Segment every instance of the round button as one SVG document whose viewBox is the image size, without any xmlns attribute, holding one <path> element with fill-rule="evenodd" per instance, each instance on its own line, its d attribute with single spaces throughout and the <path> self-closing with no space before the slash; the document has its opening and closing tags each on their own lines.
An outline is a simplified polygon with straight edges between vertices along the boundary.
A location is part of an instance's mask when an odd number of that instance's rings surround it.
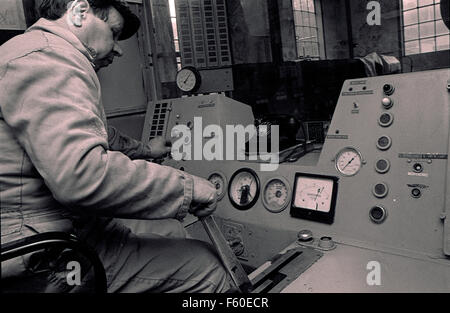
<svg viewBox="0 0 450 313">
<path fill-rule="evenodd" d="M 309 230 L 302 230 L 297 234 L 298 240 L 298 241 L 302 242 L 306 242 L 314 240 L 313 239 L 313 233 Z"/>
<path fill-rule="evenodd" d="M 395 89 L 393 85 L 389 84 L 385 84 L 383 87 L 383 91 L 386 95 L 390 95 L 393 94 Z"/>
<path fill-rule="evenodd" d="M 421 190 L 418 188 L 413 188 L 411 191 L 411 193 L 412 197 L 417 198 L 419 198 L 421 195 Z"/>
<path fill-rule="evenodd" d="M 374 186 L 372 191 L 373 191 L 374 196 L 378 198 L 383 198 L 387 196 L 388 192 L 389 189 L 387 184 L 383 182 L 384 183 L 378 183 Z"/>
<path fill-rule="evenodd" d="M 377 141 L 377 148 L 381 150 L 385 150 L 389 149 L 392 143 L 391 137 L 384 135 L 383 136 L 379 137 Z"/>
<path fill-rule="evenodd" d="M 378 224 L 383 222 L 386 219 L 387 215 L 387 211 L 381 206 L 375 206 L 371 208 L 369 212 L 369 216 L 372 221 L 373 222 Z"/>
<path fill-rule="evenodd" d="M 393 122 L 393 115 L 391 113 L 387 112 L 386 112 L 382 114 L 381 114 L 378 121 L 379 125 L 383 127 L 387 127 L 391 125 Z"/>
<path fill-rule="evenodd" d="M 390 108 L 393 106 L 393 102 L 391 98 L 387 97 L 386 97 L 382 99 L 382 104 L 385 109 L 389 109 Z"/>
<path fill-rule="evenodd" d="M 378 173 L 383 174 L 389 171 L 390 167 L 390 163 L 389 160 L 385 159 L 378 159 L 375 165 L 375 169 Z"/>
<path fill-rule="evenodd" d="M 415 163 L 413 166 L 413 168 L 414 172 L 419 173 L 423 171 L 423 167 L 421 163 Z"/>
<path fill-rule="evenodd" d="M 330 249 L 334 247 L 334 243 L 331 237 L 325 236 L 323 237 L 321 237 L 319 243 L 319 247 L 326 249 Z"/>
</svg>

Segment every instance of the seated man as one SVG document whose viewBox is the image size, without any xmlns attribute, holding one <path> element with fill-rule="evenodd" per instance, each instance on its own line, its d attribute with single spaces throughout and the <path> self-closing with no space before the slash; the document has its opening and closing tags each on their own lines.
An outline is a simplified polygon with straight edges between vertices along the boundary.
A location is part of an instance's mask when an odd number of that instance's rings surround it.
<svg viewBox="0 0 450 313">
<path fill-rule="evenodd" d="M 0 47 L 0 190 L 2 243 L 42 232 L 53 231 L 73 232 L 96 250 L 106 270 L 109 292 L 224 292 L 230 288 L 230 279 L 210 245 L 200 241 L 154 236 L 138 237 L 112 218 L 155 219 L 182 218 L 189 212 L 199 217 L 211 214 L 216 209 L 216 191 L 208 181 L 178 170 L 142 160 L 132 160 L 121 152 L 111 150 L 108 141 L 106 117 L 101 102 L 101 93 L 96 71 L 100 66 L 111 63 L 114 57 L 123 54 L 117 42 L 133 35 L 139 26 L 139 22 L 124 0 L 42 0 L 40 6 L 42 18 L 23 34 L 15 37 Z M 2 264 L 2 288 L 35 272 L 48 273 L 45 286 L 35 291 L 73 291 L 65 276 L 52 268 L 50 262 L 28 255 L 11 263 Z"/>
</svg>

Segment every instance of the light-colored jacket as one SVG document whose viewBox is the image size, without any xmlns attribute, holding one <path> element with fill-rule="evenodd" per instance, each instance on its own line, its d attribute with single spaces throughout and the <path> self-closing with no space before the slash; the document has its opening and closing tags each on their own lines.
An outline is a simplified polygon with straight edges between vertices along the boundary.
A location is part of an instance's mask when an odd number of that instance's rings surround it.
<svg viewBox="0 0 450 313">
<path fill-rule="evenodd" d="M 2 237 L 21 230 L 26 225 L 33 227 L 33 221 L 40 218 L 51 220 L 53 216 L 79 213 L 100 216 L 146 219 L 181 218 L 186 214 L 192 200 L 193 188 L 193 176 L 181 171 L 142 160 L 132 160 L 124 154 L 109 149 L 105 114 L 101 102 L 100 84 L 91 63 L 85 46 L 69 31 L 54 21 L 41 19 L 23 34 L 15 37 L 0 47 L 0 193 Z"/>
</svg>

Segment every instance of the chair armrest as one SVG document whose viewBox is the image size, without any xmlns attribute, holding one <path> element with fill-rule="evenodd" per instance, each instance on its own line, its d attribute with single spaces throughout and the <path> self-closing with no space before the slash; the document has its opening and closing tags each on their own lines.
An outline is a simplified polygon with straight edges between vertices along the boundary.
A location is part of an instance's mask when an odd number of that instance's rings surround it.
<svg viewBox="0 0 450 313">
<path fill-rule="evenodd" d="M 95 290 L 99 293 L 106 293 L 107 289 L 107 283 L 105 270 L 101 261 L 95 251 L 86 244 L 82 242 L 74 235 L 61 232 L 47 232 L 34 235 L 3 244 L 1 246 L 1 262 L 29 253 L 52 247 L 60 247 L 72 249 L 81 253 L 89 259 L 93 266 L 95 278 Z"/>
</svg>

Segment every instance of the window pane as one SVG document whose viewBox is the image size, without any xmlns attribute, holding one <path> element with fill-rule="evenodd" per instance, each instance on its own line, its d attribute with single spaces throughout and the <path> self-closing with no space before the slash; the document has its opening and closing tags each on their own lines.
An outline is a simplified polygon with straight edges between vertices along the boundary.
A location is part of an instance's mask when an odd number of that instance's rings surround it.
<svg viewBox="0 0 450 313">
<path fill-rule="evenodd" d="M 321 56 L 319 54 L 319 48 L 318 43 L 314 43 L 312 47 L 313 49 L 312 53 L 314 53 L 312 54 L 317 57 Z"/>
<path fill-rule="evenodd" d="M 308 11 L 311 12 L 315 12 L 314 1 L 312 0 L 308 0 Z"/>
<path fill-rule="evenodd" d="M 306 26 L 310 26 L 309 23 L 309 13 L 305 12 L 303 12 L 302 15 L 302 25 Z"/>
<path fill-rule="evenodd" d="M 299 10 L 301 9 L 300 4 L 300 0 L 293 0 L 293 9 L 295 10 Z"/>
<path fill-rule="evenodd" d="M 405 45 L 405 55 L 417 54 L 420 53 L 419 45 L 419 41 L 417 39 L 416 41 L 406 42 Z"/>
<path fill-rule="evenodd" d="M 174 39 L 178 39 L 177 27 L 176 18 L 172 18 L 171 21 L 172 19 L 172 27 L 173 31 Z"/>
<path fill-rule="evenodd" d="M 435 12 L 435 19 L 442 19 L 441 13 L 440 10 L 440 5 L 436 5 L 434 6 Z"/>
<path fill-rule="evenodd" d="M 299 43 L 297 46 L 297 50 L 298 54 L 299 57 L 303 57 L 305 54 L 304 55 L 304 50 L 302 44 Z"/>
<path fill-rule="evenodd" d="M 310 28 L 311 36 L 311 41 L 318 42 L 318 38 L 317 29 L 313 28 Z"/>
<path fill-rule="evenodd" d="M 303 27 L 301 27 L 297 26 L 296 28 L 296 32 L 297 40 L 299 40 L 304 37 Z"/>
<path fill-rule="evenodd" d="M 430 5 L 428 4 L 433 4 L 433 0 L 418 0 L 418 3 L 419 7 L 421 6 Z"/>
<path fill-rule="evenodd" d="M 308 24 L 312 27 L 316 27 L 316 17 L 314 13 L 310 13 L 309 16 L 309 23 L 311 24 Z"/>
<path fill-rule="evenodd" d="M 418 25 L 412 25 L 414 26 L 409 26 L 404 28 L 404 32 L 405 40 L 407 41 L 415 39 L 418 39 Z"/>
<path fill-rule="evenodd" d="M 305 47 L 305 55 L 308 56 L 312 56 L 312 44 L 310 42 L 306 42 L 304 45 Z"/>
<path fill-rule="evenodd" d="M 403 13 L 404 23 L 404 25 L 407 25 L 414 24 L 418 23 L 417 9 L 415 9 L 413 10 L 407 11 Z"/>
<path fill-rule="evenodd" d="M 436 20 L 436 35 L 441 35 L 450 33 L 449 32 L 449 30 L 443 22 L 442 20 L 438 20 L 437 22 Z"/>
<path fill-rule="evenodd" d="M 429 7 L 424 7 L 419 9 L 419 22 L 429 21 L 434 20 L 434 6 L 427 6 Z"/>
<path fill-rule="evenodd" d="M 296 38 L 295 38 L 298 42 L 302 37 L 303 39 L 303 27 L 298 26 L 296 27 L 295 28 L 295 34 Z"/>
<path fill-rule="evenodd" d="M 417 0 L 403 0 L 403 8 L 404 10 L 414 8 L 418 7 L 417 6 Z"/>
<path fill-rule="evenodd" d="M 307 11 L 307 0 L 301 0 L 301 10 L 303 11 Z"/>
<path fill-rule="evenodd" d="M 419 24 L 420 30 L 420 38 L 434 36 L 435 32 L 434 31 L 434 22 L 426 22 L 428 23 Z"/>
<path fill-rule="evenodd" d="M 294 21 L 295 25 L 302 25 L 302 12 L 300 11 L 295 11 L 294 14 Z"/>
<path fill-rule="evenodd" d="M 421 53 L 431 52 L 435 51 L 435 40 L 434 38 L 430 38 L 428 39 L 420 40 Z"/>
<path fill-rule="evenodd" d="M 303 27 L 303 35 L 305 35 L 301 38 L 309 40 L 309 39 L 311 35 L 310 30 L 311 29 L 307 27 Z"/>
<path fill-rule="evenodd" d="M 175 51 L 178 52 L 180 51 L 179 46 L 179 41 L 177 40 L 174 41 L 175 45 Z"/>
<path fill-rule="evenodd" d="M 437 45 L 436 50 L 446 50 L 450 49 L 450 36 L 446 35 L 447 36 L 442 36 L 436 37 L 436 39 Z"/>
<path fill-rule="evenodd" d="M 175 0 L 169 0 L 169 4 L 170 14 L 171 17 L 175 17 L 176 16 L 175 7 Z"/>
</svg>

